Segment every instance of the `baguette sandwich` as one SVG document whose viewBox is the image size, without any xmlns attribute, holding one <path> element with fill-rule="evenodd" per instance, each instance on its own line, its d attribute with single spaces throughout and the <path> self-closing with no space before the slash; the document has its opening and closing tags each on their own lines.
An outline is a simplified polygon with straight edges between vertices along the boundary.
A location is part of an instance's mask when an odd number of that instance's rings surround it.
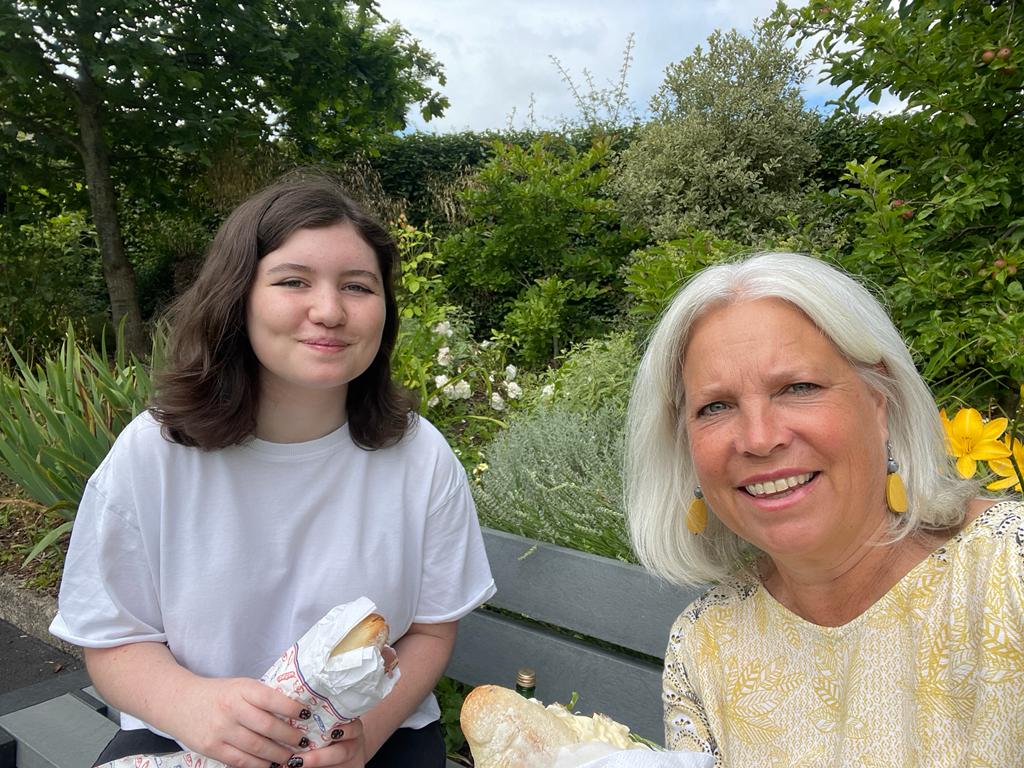
<svg viewBox="0 0 1024 768">
<path fill-rule="evenodd" d="M 629 739 L 629 728 L 601 714 L 591 716 L 575 715 L 559 703 L 546 706 L 534 699 L 527 699 L 510 689 L 492 685 L 476 687 L 466 698 L 460 716 L 461 726 L 471 750 L 476 768 L 547 768 L 555 763 L 560 749 L 597 741 L 618 749 L 647 749 L 644 745 Z"/>
<path fill-rule="evenodd" d="M 378 704 L 392 689 L 398 678 L 396 652 L 386 645 L 390 629 L 370 599 L 362 597 L 351 603 L 336 606 L 285 651 L 262 677 L 261 682 L 287 695 L 312 713 L 304 719 L 288 719 L 289 724 L 303 732 L 307 739 L 307 749 L 318 749 L 337 740 L 337 731 Z M 100 768 L 136 768 L 144 764 L 154 768 L 228 768 L 223 764 L 189 750 L 161 755 L 134 755 L 103 764 Z"/>
<path fill-rule="evenodd" d="M 380 651 L 387 642 L 389 630 L 386 622 L 383 617 L 375 613 L 371 613 L 354 626 L 333 648 L 330 655 L 336 656 L 351 650 L 364 647 L 376 646 Z"/>
<path fill-rule="evenodd" d="M 374 647 L 380 651 L 385 662 L 385 670 L 389 675 L 397 665 L 397 654 L 387 643 L 389 635 L 389 628 L 384 618 L 378 614 L 371 613 L 354 626 L 333 648 L 330 653 L 330 657 L 334 657 L 350 651 L 362 648 Z"/>
</svg>

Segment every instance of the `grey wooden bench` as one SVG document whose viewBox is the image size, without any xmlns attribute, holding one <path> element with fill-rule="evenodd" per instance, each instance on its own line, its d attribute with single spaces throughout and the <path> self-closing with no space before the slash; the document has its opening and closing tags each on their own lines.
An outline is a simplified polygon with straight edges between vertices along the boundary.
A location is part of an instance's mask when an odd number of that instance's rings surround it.
<svg viewBox="0 0 1024 768">
<path fill-rule="evenodd" d="M 489 603 L 461 620 L 459 635 L 446 675 L 470 685 L 493 683 L 513 687 L 517 670 L 525 665 L 537 671 L 536 696 L 545 702 L 566 701 L 577 692 L 579 712 L 601 711 L 624 723 L 642 736 L 661 743 L 663 736 L 660 694 L 661 662 L 671 623 L 700 590 L 684 591 L 661 582 L 637 566 L 627 564 L 485 528 L 484 540 L 499 591 Z M 83 670 L 0 696 L 0 768 L 87 768 L 116 730 L 117 712 L 103 703 Z"/>
</svg>

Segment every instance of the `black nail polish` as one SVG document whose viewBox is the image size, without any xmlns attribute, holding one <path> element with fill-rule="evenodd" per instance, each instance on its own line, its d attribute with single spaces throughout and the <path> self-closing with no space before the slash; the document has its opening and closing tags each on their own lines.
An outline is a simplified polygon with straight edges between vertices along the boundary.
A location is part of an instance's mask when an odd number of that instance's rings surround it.
<svg viewBox="0 0 1024 768">
<path fill-rule="evenodd" d="M 299 714 L 299 719 L 305 720 L 311 718 L 311 713 L 309 709 L 303 708 Z"/>
<path fill-rule="evenodd" d="M 293 756 L 288 760 L 287 764 L 288 768 L 300 768 L 303 764 L 303 760 L 301 757 Z"/>
<path fill-rule="evenodd" d="M 341 739 L 345 732 L 341 729 L 334 729 L 331 733 L 331 740 L 337 740 Z"/>
<path fill-rule="evenodd" d="M 281 768 L 280 764 L 275 762 L 271 762 L 269 766 L 269 768 Z"/>
<path fill-rule="evenodd" d="M 305 748 L 309 746 L 309 740 L 307 737 L 303 736 L 300 740 L 298 746 L 301 748 Z"/>
</svg>

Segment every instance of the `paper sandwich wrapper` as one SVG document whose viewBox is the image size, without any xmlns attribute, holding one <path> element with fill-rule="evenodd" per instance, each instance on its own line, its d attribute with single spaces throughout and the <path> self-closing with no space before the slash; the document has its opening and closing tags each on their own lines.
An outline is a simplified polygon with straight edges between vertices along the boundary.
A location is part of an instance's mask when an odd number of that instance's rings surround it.
<svg viewBox="0 0 1024 768">
<path fill-rule="evenodd" d="M 331 732 L 369 711 L 391 691 L 401 674 L 397 669 L 388 675 L 381 652 L 374 646 L 363 647 L 332 656 L 331 651 L 349 631 L 377 608 L 366 596 L 352 602 L 336 606 L 315 624 L 274 663 L 259 680 L 284 693 L 310 710 L 312 716 L 307 720 L 288 720 L 290 725 L 304 732 L 313 750 L 331 743 Z M 140 755 L 125 757 L 104 764 L 98 768 L 228 768 L 222 763 L 191 751 L 183 751 L 162 755 Z"/>
<path fill-rule="evenodd" d="M 714 757 L 707 754 L 691 752 L 640 750 L 621 750 L 599 742 L 586 742 L 576 745 L 560 747 L 550 768 L 714 768 Z"/>
</svg>

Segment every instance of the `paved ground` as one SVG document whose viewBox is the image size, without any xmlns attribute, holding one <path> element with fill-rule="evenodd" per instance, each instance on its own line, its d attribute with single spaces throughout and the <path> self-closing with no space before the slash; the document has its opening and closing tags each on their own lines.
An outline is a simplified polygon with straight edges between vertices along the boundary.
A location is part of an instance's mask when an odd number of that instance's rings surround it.
<svg viewBox="0 0 1024 768">
<path fill-rule="evenodd" d="M 29 635 L 6 621 L 0 621 L 0 694 L 52 678 L 58 675 L 84 668 L 81 661 Z"/>
</svg>

